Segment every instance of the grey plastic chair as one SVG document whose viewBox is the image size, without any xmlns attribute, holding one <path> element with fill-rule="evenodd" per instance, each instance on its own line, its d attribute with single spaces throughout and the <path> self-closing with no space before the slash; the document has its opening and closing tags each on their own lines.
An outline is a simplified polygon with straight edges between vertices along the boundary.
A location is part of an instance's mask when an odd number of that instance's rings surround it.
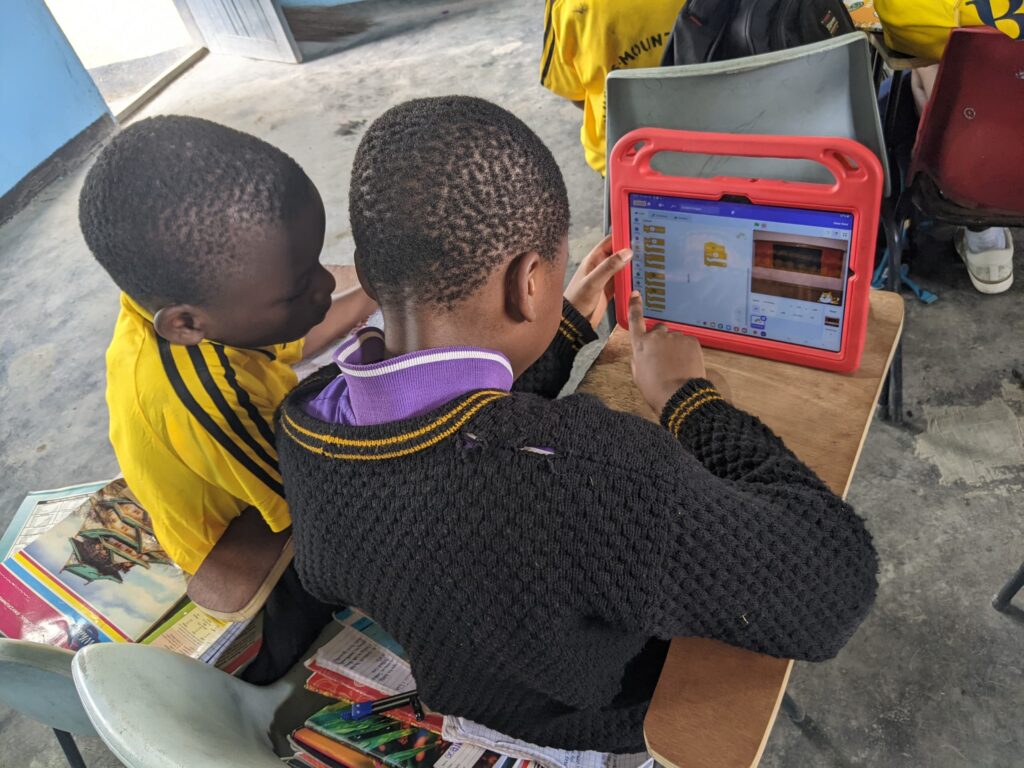
<svg viewBox="0 0 1024 768">
<path fill-rule="evenodd" d="M 885 194 L 889 195 L 889 173 L 872 69 L 873 51 L 865 33 L 855 32 L 822 42 L 762 55 L 696 65 L 613 71 L 607 78 L 607 146 L 609 154 L 616 141 L 631 130 L 644 127 L 745 134 L 836 136 L 854 139 L 876 152 L 886 172 Z M 828 183 L 832 177 L 817 163 L 751 158 L 709 157 L 679 154 L 655 160 L 654 167 L 667 173 L 703 177 L 719 176 L 760 177 Z"/>
<path fill-rule="evenodd" d="M 72 678 L 72 661 L 75 655 L 67 650 L 25 641 L 0 638 L 0 703 L 52 728 L 71 768 L 85 768 L 85 764 L 75 743 L 72 735 L 97 735 L 81 703 Z"/>
<path fill-rule="evenodd" d="M 160 648 L 145 645 L 104 643 L 91 645 L 78 652 L 72 666 L 74 681 L 86 712 L 102 741 L 127 768 L 196 768 L 215 765 L 219 768 L 282 768 L 275 751 L 288 754 L 287 734 L 330 700 L 303 689 L 308 672 L 300 662 L 280 682 L 264 687 L 251 685 L 197 661 Z M 321 633 L 314 649 L 336 633 L 340 625 L 332 624 Z"/>
</svg>

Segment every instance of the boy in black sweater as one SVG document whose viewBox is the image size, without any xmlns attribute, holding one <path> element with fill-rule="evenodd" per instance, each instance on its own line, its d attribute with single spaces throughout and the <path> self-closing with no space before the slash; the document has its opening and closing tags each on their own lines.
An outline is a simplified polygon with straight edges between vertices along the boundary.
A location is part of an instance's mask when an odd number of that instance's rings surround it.
<svg viewBox="0 0 1024 768">
<path fill-rule="evenodd" d="M 359 606 L 384 626 L 407 649 L 422 698 L 431 707 L 543 746 L 616 752 L 643 750 L 642 722 L 671 636 L 706 636 L 776 656 L 820 661 L 835 656 L 868 612 L 875 593 L 876 556 L 863 522 L 754 417 L 731 407 L 707 379 L 699 343 L 661 328 L 644 333 L 639 295 L 632 301 L 634 372 L 640 392 L 661 416 L 662 427 L 610 410 L 593 397 L 577 394 L 555 401 L 580 347 L 596 338 L 591 325 L 604 309 L 604 286 L 631 253 L 611 254 L 607 239 L 588 256 L 561 298 L 567 261 L 568 203 L 563 179 L 549 151 L 524 123 L 493 104 L 466 96 L 410 101 L 385 113 L 367 130 L 356 156 L 350 194 L 350 213 L 362 285 L 380 302 L 388 335 L 368 328 L 339 350 L 337 362 L 293 390 L 280 412 L 278 449 L 294 525 L 297 569 L 307 589 L 324 601 Z"/>
</svg>

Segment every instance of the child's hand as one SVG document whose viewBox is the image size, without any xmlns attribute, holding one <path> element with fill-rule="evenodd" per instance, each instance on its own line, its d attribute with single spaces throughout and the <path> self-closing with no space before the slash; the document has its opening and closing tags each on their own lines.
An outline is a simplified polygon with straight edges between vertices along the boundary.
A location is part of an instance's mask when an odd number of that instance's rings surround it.
<svg viewBox="0 0 1024 768">
<path fill-rule="evenodd" d="M 630 298 L 629 311 L 629 329 L 633 350 L 632 371 L 635 382 L 641 394 L 656 414 L 660 414 L 666 404 L 680 387 L 694 378 L 707 378 L 701 345 L 696 339 L 680 333 L 669 332 L 665 326 L 659 324 L 649 332 L 645 330 L 642 299 L 639 292 L 634 291 Z"/>
<path fill-rule="evenodd" d="M 605 313 L 612 293 L 612 277 L 632 260 L 633 252 L 628 248 L 613 254 L 611 250 L 611 235 L 605 238 L 584 258 L 565 291 L 564 296 L 580 314 L 587 318 L 592 327 L 596 327 Z"/>
</svg>

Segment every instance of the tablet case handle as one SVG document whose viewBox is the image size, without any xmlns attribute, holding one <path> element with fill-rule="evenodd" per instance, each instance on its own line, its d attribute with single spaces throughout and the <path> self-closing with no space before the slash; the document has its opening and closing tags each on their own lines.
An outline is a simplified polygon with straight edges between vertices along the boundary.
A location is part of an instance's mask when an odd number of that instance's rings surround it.
<svg viewBox="0 0 1024 768">
<path fill-rule="evenodd" d="M 670 152 L 677 153 L 802 160 L 817 162 L 828 170 L 835 180 L 832 185 L 812 182 L 790 182 L 768 179 L 762 181 L 819 189 L 872 184 L 883 175 L 881 163 L 872 151 L 854 140 L 837 137 L 808 137 L 720 134 L 673 130 L 640 128 L 629 132 L 617 142 L 612 152 L 612 162 L 619 165 L 632 165 L 636 171 L 644 175 L 656 175 L 668 178 L 693 178 L 661 173 L 650 165 L 657 154 Z"/>
</svg>

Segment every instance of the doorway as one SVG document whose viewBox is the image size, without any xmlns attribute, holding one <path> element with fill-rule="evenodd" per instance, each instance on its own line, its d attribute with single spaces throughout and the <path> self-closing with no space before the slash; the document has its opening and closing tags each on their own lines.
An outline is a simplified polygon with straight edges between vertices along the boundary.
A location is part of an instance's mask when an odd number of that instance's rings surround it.
<svg viewBox="0 0 1024 768">
<path fill-rule="evenodd" d="M 89 73 L 114 116 L 121 121 L 205 53 L 202 42 L 185 25 L 174 0 L 44 0 L 83 65 Z"/>
</svg>

